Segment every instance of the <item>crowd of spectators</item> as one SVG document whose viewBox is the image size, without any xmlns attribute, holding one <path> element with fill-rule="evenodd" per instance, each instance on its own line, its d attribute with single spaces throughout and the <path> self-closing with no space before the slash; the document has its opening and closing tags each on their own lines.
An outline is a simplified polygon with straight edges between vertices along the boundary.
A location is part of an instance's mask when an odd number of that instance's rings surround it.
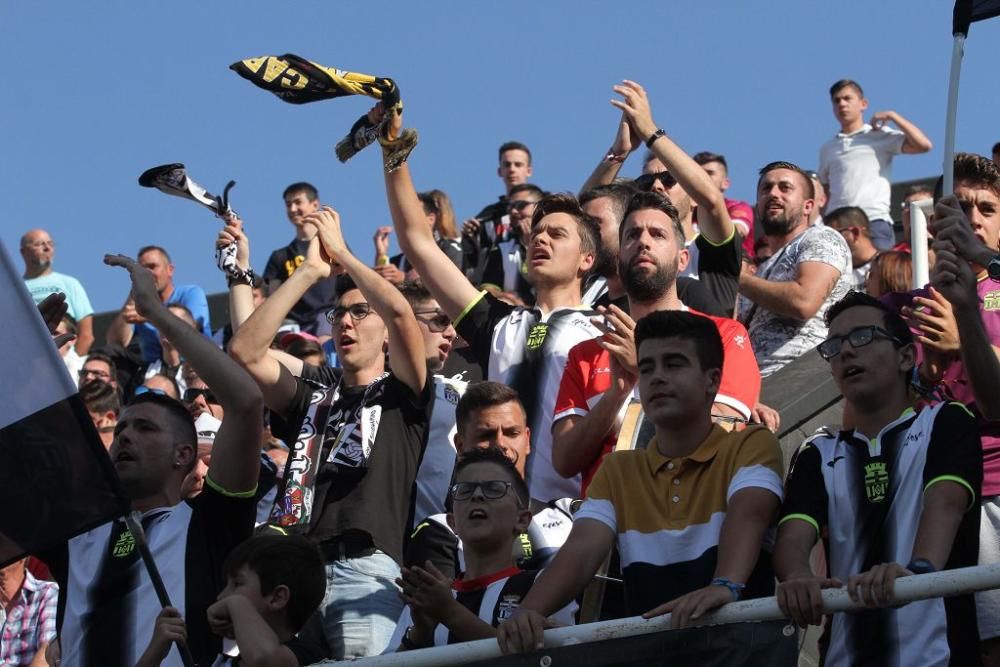
<svg viewBox="0 0 1000 667">
<path fill-rule="evenodd" d="M 0 570 L 0 664 L 65 665 L 302 665 L 492 637 L 508 654 L 541 648 L 544 628 L 618 616 L 671 614 L 671 627 L 684 628 L 734 600 L 774 596 L 788 620 L 717 628 L 719 664 L 796 664 L 800 644 L 788 625 L 824 624 L 823 664 L 1000 664 L 1000 590 L 893 607 L 892 582 L 898 578 L 1000 560 L 1000 172 L 995 161 L 965 152 L 955 157 L 954 192 L 916 188 L 906 193 L 900 234 L 889 216 L 892 160 L 897 154 L 928 152 L 932 142 L 895 110 L 871 113 L 860 84 L 842 79 L 829 89 L 837 134 L 819 148 L 815 171 L 770 155 L 762 159 L 753 203 L 730 199 L 727 158 L 712 151 L 689 154 L 655 119 L 644 87 L 628 80 L 613 87 L 618 118 L 610 147 L 593 168 L 581 167 L 579 193 L 551 193 L 538 186 L 530 147 L 509 140 L 497 152 L 503 194 L 461 224 L 443 187 L 418 193 L 407 162 L 382 174 L 392 223 L 374 229 L 374 253 L 346 245 L 338 212 L 309 182 L 291 183 L 282 193 L 294 237 L 254 273 L 244 221 L 230 213 L 206 254 L 235 245 L 235 265 L 226 268 L 229 322 L 211 322 L 204 288 L 176 283 L 169 250 L 151 245 L 104 261 L 127 272 L 132 285 L 101 340 L 95 340 L 93 308 L 81 282 L 53 270 L 56 244 L 44 229 L 29 230 L 21 240 L 25 284 L 36 302 L 60 311 L 50 328 L 160 568 L 174 606 L 162 608 L 125 521 L 116 520 Z M 786 471 L 778 438 L 781 412 L 761 402 L 762 381 L 805 355 L 821 355 L 844 399 L 842 419 L 802 442 Z M 911 255 L 911 207 L 933 198 L 928 257 Z M 865 610 L 823 616 L 820 591 L 843 586 Z M 387 144 L 402 133 L 403 117 L 376 104 L 368 116 Z M 601 610 L 584 610 L 580 602 L 595 581 L 606 582 Z M 618 176 L 633 152 L 644 152 L 640 178 Z M 932 283 L 913 289 L 914 267 L 928 263 Z M 653 438 L 628 446 L 644 422 Z M 390 234 L 402 251 L 390 256 Z"/>
</svg>

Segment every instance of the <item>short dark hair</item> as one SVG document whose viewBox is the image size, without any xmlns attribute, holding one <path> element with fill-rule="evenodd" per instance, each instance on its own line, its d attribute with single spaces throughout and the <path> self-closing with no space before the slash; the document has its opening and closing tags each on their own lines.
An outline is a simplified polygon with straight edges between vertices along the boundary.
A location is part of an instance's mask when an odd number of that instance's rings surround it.
<svg viewBox="0 0 1000 667">
<path fill-rule="evenodd" d="M 453 480 L 457 479 L 461 470 L 471 465 L 481 463 L 492 463 L 504 468 L 515 492 L 520 507 L 527 507 L 530 502 L 529 490 L 525 481 L 518 471 L 514 463 L 499 447 L 491 446 L 490 447 L 478 448 L 460 454 L 454 468 Z"/>
<path fill-rule="evenodd" d="M 556 213 L 563 213 L 568 215 L 576 221 L 581 243 L 581 250 L 585 253 L 592 253 L 595 257 L 595 266 L 602 249 L 599 223 L 597 219 L 584 212 L 574 195 L 566 193 L 548 194 L 537 203 L 532 218 L 532 224 L 533 228 L 546 216 Z"/>
<path fill-rule="evenodd" d="M 993 154 L 1000 153 L 1000 142 L 996 142 L 992 147 L 991 152 Z"/>
<path fill-rule="evenodd" d="M 774 161 L 766 165 L 760 170 L 757 185 L 759 190 L 760 182 L 767 173 L 779 169 L 784 169 L 794 171 L 802 178 L 808 199 L 815 199 L 815 187 L 812 180 L 807 172 L 797 165 L 793 163 L 785 161 Z"/>
<path fill-rule="evenodd" d="M 866 236 L 870 234 L 870 224 L 868 216 L 861 207 L 851 206 L 843 206 L 832 211 L 824 216 L 824 224 L 835 228 L 838 223 L 848 226 L 855 226 L 864 231 Z"/>
<path fill-rule="evenodd" d="M 112 357 L 102 352 L 97 351 L 95 352 L 91 352 L 84 361 L 83 365 L 91 361 L 97 361 L 105 363 L 109 368 L 109 373 L 113 379 L 117 378 L 117 367 L 115 362 Z"/>
<path fill-rule="evenodd" d="M 703 166 L 706 164 L 713 162 L 717 162 L 721 164 L 728 174 L 728 163 L 723 155 L 706 151 L 703 151 L 695 154 L 692 158 L 696 163 Z"/>
<path fill-rule="evenodd" d="M 904 199 L 911 197 L 915 195 L 925 193 L 930 194 L 933 199 L 934 195 L 934 187 L 932 186 L 921 184 L 916 184 L 908 187 L 904 195 Z"/>
<path fill-rule="evenodd" d="M 858 92 L 859 96 L 864 97 L 864 93 L 862 87 L 856 81 L 848 79 L 841 79 L 834 83 L 830 88 L 829 93 L 831 97 L 844 88 L 849 87 L 853 87 Z"/>
<path fill-rule="evenodd" d="M 78 324 L 76 319 L 67 313 L 66 312 L 61 319 L 60 323 L 66 325 L 67 333 L 78 334 Z"/>
<path fill-rule="evenodd" d="M 436 299 L 434 297 L 422 282 L 418 280 L 406 280 L 396 286 L 412 308 L 420 303 Z"/>
<path fill-rule="evenodd" d="M 699 362 L 703 370 L 722 369 L 724 360 L 724 348 L 717 326 L 713 321 L 703 316 L 684 311 L 663 310 L 653 312 L 637 321 L 635 332 L 636 350 L 641 347 L 642 342 L 652 339 L 678 338 L 694 342 Z"/>
<path fill-rule="evenodd" d="M 148 245 L 140 248 L 137 254 L 137 259 L 149 252 L 155 251 L 161 253 L 168 264 L 172 263 L 170 256 L 165 249 L 159 246 L 155 245 Z"/>
<path fill-rule="evenodd" d="M 348 292 L 359 288 L 351 276 L 345 272 L 336 277 L 334 285 L 334 296 L 333 301 L 335 305 L 339 303 L 340 299 Z"/>
<path fill-rule="evenodd" d="M 844 297 L 830 306 L 825 316 L 826 327 L 830 327 L 837 317 L 850 308 L 867 306 L 881 311 L 886 330 L 905 345 L 914 343 L 913 335 L 906 323 L 898 313 L 879 300 L 865 293 L 851 290 Z"/>
<path fill-rule="evenodd" d="M 197 432 L 190 414 L 184 405 L 178 400 L 165 395 L 153 392 L 146 392 L 134 397 L 128 407 L 132 407 L 146 403 L 152 403 L 164 409 L 168 417 L 170 428 L 175 444 L 189 444 L 197 447 L 198 439 Z M 190 467 L 192 470 L 197 461 L 197 458 L 193 457 Z"/>
<path fill-rule="evenodd" d="M 89 412 L 100 413 L 113 412 L 116 417 L 120 414 L 121 402 L 118 391 L 107 382 L 95 378 L 83 385 L 78 392 Z"/>
<path fill-rule="evenodd" d="M 649 209 L 661 211 L 670 218 L 678 246 L 682 247 L 686 240 L 685 233 L 676 208 L 668 198 L 655 191 L 641 191 L 633 194 L 626 209 L 619 231 L 619 239 L 623 236 L 625 228 L 625 222 L 632 213 Z"/>
<path fill-rule="evenodd" d="M 304 536 L 267 533 L 254 536 L 237 545 L 229 554 L 224 563 L 223 570 L 228 577 L 233 577 L 244 565 L 258 576 L 262 595 L 266 595 L 282 584 L 289 589 L 289 599 L 286 609 L 286 617 L 293 631 L 298 632 L 321 603 L 325 593 L 326 579 L 324 560 L 317 546 Z"/>
<path fill-rule="evenodd" d="M 325 353 L 319 342 L 301 337 L 296 337 L 284 348 L 284 352 L 299 359 L 318 354 L 325 358 Z"/>
<path fill-rule="evenodd" d="M 460 399 L 455 410 L 457 432 L 462 435 L 467 426 L 473 412 L 486 408 L 516 402 L 526 416 L 526 413 L 518 392 L 512 388 L 502 383 L 490 381 L 482 381 L 468 385 L 464 394 Z"/>
<path fill-rule="evenodd" d="M 191 310 L 187 306 L 182 303 L 178 302 L 166 304 L 167 309 L 174 309 L 180 311 L 188 316 L 194 324 L 197 329 L 198 326 L 198 320 L 194 316 Z"/>
<path fill-rule="evenodd" d="M 515 194 L 526 192 L 536 195 L 540 199 L 546 196 L 546 192 L 536 185 L 529 183 L 524 183 L 513 186 L 508 193 L 508 199 L 512 199 Z"/>
<path fill-rule="evenodd" d="M 282 194 L 282 199 L 287 200 L 289 196 L 301 192 L 305 193 L 309 201 L 314 201 L 318 199 L 318 190 L 311 184 L 307 182 L 295 182 L 285 188 Z"/>
<path fill-rule="evenodd" d="M 611 202 L 611 207 L 619 225 L 624 221 L 629 204 L 633 196 L 636 192 L 636 188 L 631 183 L 623 182 L 614 182 L 609 184 L 600 185 L 581 193 L 579 200 L 581 207 L 595 200 L 605 198 Z"/>
<path fill-rule="evenodd" d="M 525 152 L 528 157 L 528 164 L 531 165 L 532 161 L 532 155 L 530 149 L 523 143 L 516 141 L 506 141 L 498 148 L 498 161 L 502 158 L 503 153 L 512 150 L 520 150 Z"/>
<path fill-rule="evenodd" d="M 979 155 L 968 153 L 956 153 L 954 160 L 954 183 L 965 182 L 977 187 L 988 189 L 1000 198 L 1000 170 L 991 159 Z"/>
</svg>

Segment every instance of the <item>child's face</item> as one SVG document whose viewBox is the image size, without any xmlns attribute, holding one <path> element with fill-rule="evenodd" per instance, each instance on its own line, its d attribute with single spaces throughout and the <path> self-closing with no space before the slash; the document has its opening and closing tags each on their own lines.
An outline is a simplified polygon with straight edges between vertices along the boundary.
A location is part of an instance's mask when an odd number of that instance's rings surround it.
<svg viewBox="0 0 1000 667">
<path fill-rule="evenodd" d="M 262 593 L 260 579 L 256 572 L 251 569 L 246 565 L 242 565 L 233 575 L 227 575 L 227 584 L 217 597 L 219 601 L 230 596 L 239 595 L 249 600 L 255 610 L 263 615 L 267 610 L 267 605 L 265 597 Z"/>
<path fill-rule="evenodd" d="M 455 480 L 455 484 L 461 486 L 470 483 L 477 483 L 469 497 L 461 499 L 453 497 L 453 505 L 449 520 L 456 533 L 467 547 L 479 545 L 492 546 L 506 543 L 525 530 L 531 519 L 530 510 L 521 507 L 514 487 L 508 484 L 499 498 L 486 497 L 499 493 L 499 484 L 489 486 L 489 482 L 510 482 L 510 472 L 496 463 L 483 462 L 470 465 L 461 470 Z M 487 484 L 487 492 L 482 488 Z"/>
</svg>

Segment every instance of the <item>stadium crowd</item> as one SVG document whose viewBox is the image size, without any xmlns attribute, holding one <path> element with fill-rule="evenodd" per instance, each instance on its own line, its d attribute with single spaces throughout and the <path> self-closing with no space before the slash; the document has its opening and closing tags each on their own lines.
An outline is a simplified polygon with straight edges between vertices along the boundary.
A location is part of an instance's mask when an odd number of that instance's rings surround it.
<svg viewBox="0 0 1000 667">
<path fill-rule="evenodd" d="M 374 229 L 374 251 L 346 246 L 338 212 L 307 182 L 292 183 L 282 193 L 293 238 L 257 274 L 250 264 L 250 238 L 239 217 L 228 213 L 213 248 L 235 248 L 235 261 L 227 266 L 229 322 L 211 322 L 204 288 L 176 283 L 168 249 L 152 246 L 104 261 L 127 272 L 132 286 L 102 340 L 95 340 L 94 315 L 83 284 L 55 270 L 55 241 L 41 228 L 23 234 L 24 283 L 43 312 L 144 532 L 174 605 L 162 609 L 127 525 L 118 519 L 0 570 L 0 663 L 16 665 L 303 665 L 494 637 L 507 655 L 541 649 L 543 628 L 606 618 L 671 614 L 671 627 L 684 628 L 734 600 L 775 596 L 788 620 L 716 627 L 716 664 L 797 664 L 800 642 L 789 626 L 824 625 L 821 649 L 826 665 L 1000 665 L 1000 590 L 893 606 L 892 584 L 897 578 L 1000 560 L 1000 156 L 956 155 L 953 192 L 920 188 L 907 192 L 900 235 L 890 216 L 890 172 L 894 156 L 932 150 L 921 129 L 895 111 L 871 112 L 860 84 L 842 79 L 829 89 L 837 126 L 811 166 L 761 160 L 755 203 L 731 200 L 725 156 L 708 151 L 689 155 L 655 118 L 643 86 L 628 80 L 613 87 L 618 118 L 607 151 L 581 173 L 579 194 L 551 193 L 536 185 L 531 150 L 514 140 L 498 148 L 499 198 L 461 223 L 444 188 L 418 192 L 408 163 L 382 172 L 392 225 Z M 781 412 L 761 402 L 762 380 L 805 355 L 821 355 L 843 397 L 843 418 L 803 442 L 786 468 L 778 439 Z M 909 208 L 932 198 L 930 284 L 914 290 Z M 820 591 L 843 586 L 866 610 L 823 616 Z M 368 114 L 385 146 L 401 135 L 404 119 L 377 106 Z M 621 179 L 618 171 L 633 152 L 642 154 L 642 177 Z M 600 582 L 604 594 L 598 609 L 584 609 L 585 592 Z M 629 447 L 643 422 L 653 437 Z M 390 233 L 403 251 L 390 257 Z"/>
</svg>

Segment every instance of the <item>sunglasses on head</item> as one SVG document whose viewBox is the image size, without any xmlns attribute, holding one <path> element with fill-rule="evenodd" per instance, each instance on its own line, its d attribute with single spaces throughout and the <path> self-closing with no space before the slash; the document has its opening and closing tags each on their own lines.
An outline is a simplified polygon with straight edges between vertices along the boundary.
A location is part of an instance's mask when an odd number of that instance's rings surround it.
<svg viewBox="0 0 1000 667">
<path fill-rule="evenodd" d="M 828 361 L 840 354 L 846 340 L 855 349 L 867 346 L 877 339 L 891 340 L 897 347 L 902 346 L 903 342 L 883 328 L 875 325 L 855 327 L 845 335 L 832 336 L 818 345 L 817 350 L 821 357 Z"/>
<path fill-rule="evenodd" d="M 430 331 L 436 333 L 445 331 L 452 323 L 451 318 L 445 313 L 439 309 L 414 311 L 414 315 L 427 326 Z M 423 316 L 431 316 L 429 317 L 421 317 Z"/>
<path fill-rule="evenodd" d="M 168 396 L 168 394 L 163 390 L 149 387 L 144 385 L 141 385 L 135 388 L 134 396 L 140 396 L 147 393 L 153 394 L 161 396 Z"/>
<path fill-rule="evenodd" d="M 351 319 L 355 322 L 365 319 L 372 311 L 371 306 L 367 303 L 362 302 L 345 307 L 339 306 L 334 308 L 327 312 L 326 317 L 328 322 L 335 325 L 341 322 L 346 315 L 350 315 Z"/>
</svg>

